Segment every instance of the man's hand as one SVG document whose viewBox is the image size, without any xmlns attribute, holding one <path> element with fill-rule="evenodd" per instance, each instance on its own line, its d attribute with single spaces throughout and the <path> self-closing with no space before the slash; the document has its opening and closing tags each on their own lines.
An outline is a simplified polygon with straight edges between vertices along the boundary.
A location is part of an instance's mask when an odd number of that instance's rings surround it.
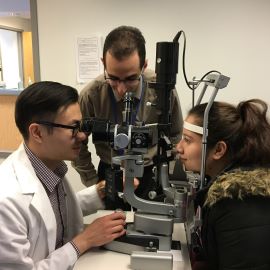
<svg viewBox="0 0 270 270">
<path fill-rule="evenodd" d="M 103 180 L 101 181 L 96 184 L 96 188 L 99 196 L 101 199 L 104 199 L 105 195 L 106 197 L 105 188 L 106 182 L 107 181 Z M 136 190 L 140 182 L 139 179 L 135 178 L 134 179 L 134 190 Z M 123 185 L 125 188 L 125 178 L 123 178 Z"/>
<path fill-rule="evenodd" d="M 96 220 L 86 227 L 84 231 L 78 235 L 72 240 L 79 250 L 81 254 L 93 247 L 101 246 L 112 241 L 113 240 L 125 234 L 124 226 L 126 222 L 125 221 L 125 214 L 120 212 L 116 212 L 96 219 Z"/>
<path fill-rule="evenodd" d="M 138 178 L 134 178 L 133 185 L 134 183 L 134 190 L 136 190 L 139 185 L 140 182 Z M 123 184 L 125 188 L 125 178 L 123 178 Z"/>
<path fill-rule="evenodd" d="M 105 197 L 105 180 L 101 180 L 103 181 L 98 182 L 96 185 L 97 192 L 101 200 L 102 199 Z"/>
</svg>

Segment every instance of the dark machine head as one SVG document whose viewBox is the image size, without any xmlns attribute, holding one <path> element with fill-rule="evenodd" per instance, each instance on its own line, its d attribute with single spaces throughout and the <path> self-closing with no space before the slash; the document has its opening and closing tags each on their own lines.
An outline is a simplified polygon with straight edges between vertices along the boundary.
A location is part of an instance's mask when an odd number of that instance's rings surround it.
<svg viewBox="0 0 270 270">
<path fill-rule="evenodd" d="M 127 149 L 135 152 L 142 153 L 146 153 L 149 146 L 153 145 L 157 143 L 157 139 L 155 135 L 155 128 L 146 126 L 135 126 L 129 125 L 121 126 L 116 124 L 112 124 L 110 121 L 103 119 L 92 118 L 88 119 L 82 119 L 80 127 L 80 131 L 87 133 L 92 134 L 92 139 L 94 144 L 101 142 L 108 142 L 114 150 Z"/>
</svg>

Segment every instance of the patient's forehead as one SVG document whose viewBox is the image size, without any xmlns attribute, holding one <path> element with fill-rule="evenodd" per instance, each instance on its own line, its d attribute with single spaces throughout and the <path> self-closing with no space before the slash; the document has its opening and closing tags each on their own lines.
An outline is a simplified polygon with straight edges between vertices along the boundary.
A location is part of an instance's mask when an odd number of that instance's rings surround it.
<svg viewBox="0 0 270 270">
<path fill-rule="evenodd" d="M 198 124 L 199 121 L 200 123 L 198 116 L 197 116 L 193 114 L 189 114 L 186 118 L 185 121 L 186 121 L 193 124 Z"/>
<path fill-rule="evenodd" d="M 195 115 L 192 115 L 188 116 L 185 120 L 183 125 L 183 129 L 190 132 L 200 135 L 203 135 L 203 127 L 198 125 L 198 121 L 197 117 L 193 116 Z"/>
</svg>

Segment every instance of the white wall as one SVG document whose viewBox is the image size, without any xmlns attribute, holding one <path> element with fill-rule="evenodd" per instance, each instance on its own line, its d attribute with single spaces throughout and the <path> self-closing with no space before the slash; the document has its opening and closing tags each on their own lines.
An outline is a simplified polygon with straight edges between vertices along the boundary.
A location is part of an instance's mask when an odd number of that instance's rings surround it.
<svg viewBox="0 0 270 270">
<path fill-rule="evenodd" d="M 191 80 L 193 76 L 200 77 L 207 72 L 213 69 L 219 70 L 225 75 L 232 77 L 228 87 L 220 91 L 216 100 L 225 100 L 234 103 L 245 99 L 257 97 L 269 101 L 270 97 L 267 80 L 270 69 L 270 0 L 206 0 L 202 1 L 190 0 L 139 0 L 135 1 L 127 0 L 48 0 L 44 1 L 38 0 L 37 4 L 38 10 L 38 24 L 40 51 L 41 79 L 58 81 L 81 89 L 83 85 L 77 85 L 76 80 L 75 40 L 77 36 L 99 33 L 105 37 L 110 30 L 120 25 L 132 25 L 141 29 L 147 41 L 147 57 L 149 61 L 149 66 L 154 69 L 156 41 L 171 41 L 179 30 L 184 30 L 187 38 L 186 61 L 187 76 Z M 182 56 L 179 60 L 179 70 L 177 87 L 184 115 L 191 105 L 191 92 L 185 84 L 181 66 Z M 75 188 L 80 188 L 78 177 L 75 172 L 71 171 L 74 181 Z M 180 38 L 181 46 L 184 40 Z"/>
</svg>

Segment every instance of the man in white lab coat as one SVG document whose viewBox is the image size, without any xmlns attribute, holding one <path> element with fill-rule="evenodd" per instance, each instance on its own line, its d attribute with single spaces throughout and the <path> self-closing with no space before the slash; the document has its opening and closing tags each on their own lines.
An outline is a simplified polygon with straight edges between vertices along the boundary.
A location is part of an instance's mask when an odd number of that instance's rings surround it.
<svg viewBox="0 0 270 270">
<path fill-rule="evenodd" d="M 39 82 L 31 85 L 20 94 L 16 102 L 15 115 L 16 124 L 22 134 L 24 141 L 17 150 L 8 157 L 0 166 L 0 270 L 16 269 L 20 270 L 37 269 L 55 269 L 59 270 L 72 269 L 79 256 L 92 247 L 103 245 L 124 234 L 125 216 L 121 213 L 114 213 L 98 219 L 83 229 L 83 216 L 103 208 L 103 203 L 101 199 L 104 195 L 102 184 L 92 186 L 81 191 L 75 195 L 65 177 L 67 167 L 63 160 L 74 160 L 79 154 L 81 142 L 86 139 L 86 135 L 80 131 L 81 114 L 78 102 L 78 93 L 74 88 L 54 82 Z"/>
</svg>

